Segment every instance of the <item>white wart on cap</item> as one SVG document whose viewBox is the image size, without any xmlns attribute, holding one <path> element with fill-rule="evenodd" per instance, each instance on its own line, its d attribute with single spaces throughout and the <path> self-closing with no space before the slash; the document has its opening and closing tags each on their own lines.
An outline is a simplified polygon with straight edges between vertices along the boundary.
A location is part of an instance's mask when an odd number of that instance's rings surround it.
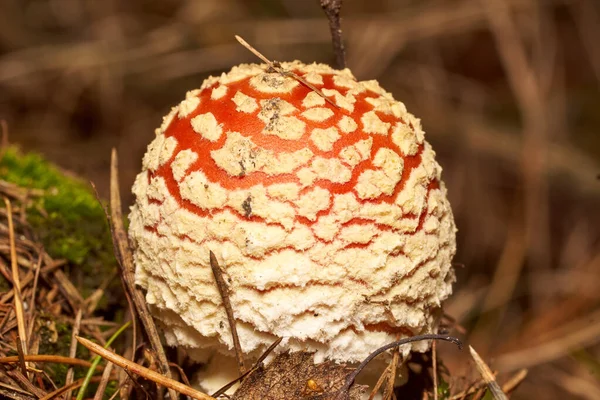
<svg viewBox="0 0 600 400">
<path fill-rule="evenodd" d="M 329 359 L 342 362 L 360 361 L 376 348 L 400 337 L 435 332 L 442 301 L 449 296 L 454 276 L 451 261 L 455 251 L 455 225 L 434 152 L 425 140 L 419 121 L 375 81 L 357 82 L 348 69 L 339 72 L 325 65 L 293 62 L 281 65 L 304 78 L 340 107 L 333 107 L 318 94 L 296 80 L 268 70 L 267 65 L 240 65 L 218 78 L 208 78 L 199 90 L 193 90 L 164 120 L 148 150 L 133 188 L 137 200 L 131 211 L 129 232 L 134 248 L 137 283 L 147 291 L 146 299 L 165 331 L 168 344 L 195 350 L 210 347 L 225 353 L 232 353 L 231 333 L 209 263 L 209 251 L 214 251 L 228 281 L 243 352 L 259 355 L 278 337 L 284 338 L 280 349 L 315 351 L 315 360 Z M 428 343 L 414 343 L 412 350 L 425 351 Z"/>
</svg>

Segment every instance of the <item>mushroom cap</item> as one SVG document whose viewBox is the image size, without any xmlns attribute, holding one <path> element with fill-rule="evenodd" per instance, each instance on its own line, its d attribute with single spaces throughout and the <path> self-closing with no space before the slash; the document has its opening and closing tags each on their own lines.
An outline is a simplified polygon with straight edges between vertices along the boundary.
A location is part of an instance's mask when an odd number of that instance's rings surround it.
<svg viewBox="0 0 600 400">
<path fill-rule="evenodd" d="M 164 328 L 167 344 L 194 349 L 212 348 L 230 354 L 233 344 L 226 315 L 209 263 L 209 250 L 215 253 L 228 283 L 242 349 L 248 354 L 259 354 L 278 338 L 285 338 L 278 349 L 315 351 L 315 360 L 360 361 L 374 349 L 400 337 L 435 332 L 443 300 L 450 295 L 454 274 L 451 261 L 455 251 L 455 225 L 433 149 L 426 141 L 419 121 L 375 81 L 357 82 L 348 69 L 337 71 L 324 64 L 305 65 L 297 61 L 280 64 L 284 70 L 296 72 L 340 107 L 333 107 L 319 94 L 292 77 L 270 70 L 267 65 L 243 64 L 218 77 L 209 77 L 198 90 L 192 90 L 165 118 L 143 159 L 143 169 L 132 188 L 137 200 L 131 209 L 129 233 L 134 251 L 136 283 L 146 290 L 147 303 Z M 415 343 L 402 349 L 424 351 L 429 343 Z"/>
</svg>

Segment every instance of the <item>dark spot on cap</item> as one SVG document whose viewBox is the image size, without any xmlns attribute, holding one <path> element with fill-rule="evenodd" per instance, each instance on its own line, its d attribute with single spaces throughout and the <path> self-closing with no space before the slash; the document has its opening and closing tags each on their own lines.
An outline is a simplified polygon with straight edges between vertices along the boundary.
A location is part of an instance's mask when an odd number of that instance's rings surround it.
<svg viewBox="0 0 600 400">
<path fill-rule="evenodd" d="M 251 202 L 252 200 L 251 196 L 248 196 L 244 201 L 242 204 L 242 207 L 244 211 L 246 217 L 250 217 L 252 214 Z"/>
</svg>

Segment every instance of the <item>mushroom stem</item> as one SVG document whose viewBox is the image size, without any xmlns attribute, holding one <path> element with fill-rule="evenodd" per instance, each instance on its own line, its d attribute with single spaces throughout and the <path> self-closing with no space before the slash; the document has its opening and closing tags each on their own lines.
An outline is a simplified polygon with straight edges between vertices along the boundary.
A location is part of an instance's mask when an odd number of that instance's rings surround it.
<svg viewBox="0 0 600 400">
<path fill-rule="evenodd" d="M 335 57 L 335 67 L 338 69 L 342 69 L 346 67 L 345 54 L 345 50 L 342 38 L 342 35 L 340 19 L 340 12 L 343 0 L 320 0 L 320 3 L 329 21 L 329 25 L 331 33 L 333 46 Z"/>
<path fill-rule="evenodd" d="M 226 312 L 232 335 L 234 347 L 238 364 L 239 374 L 241 376 L 245 374 L 246 370 L 243 354 L 237 331 L 235 318 L 233 314 L 233 311 L 229 297 L 229 290 L 228 286 L 223 278 L 221 269 L 213 252 L 210 250 L 210 265 L 216 281 L 217 286 L 223 302 Z"/>
</svg>

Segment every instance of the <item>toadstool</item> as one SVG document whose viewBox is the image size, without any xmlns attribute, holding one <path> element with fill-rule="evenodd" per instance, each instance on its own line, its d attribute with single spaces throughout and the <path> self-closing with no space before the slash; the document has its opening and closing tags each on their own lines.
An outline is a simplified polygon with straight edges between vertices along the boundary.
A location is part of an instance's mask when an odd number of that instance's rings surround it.
<svg viewBox="0 0 600 400">
<path fill-rule="evenodd" d="M 258 355 L 278 338 L 284 338 L 279 349 L 303 350 L 315 353 L 315 361 L 358 362 L 378 347 L 402 337 L 436 331 L 442 303 L 450 294 L 454 275 L 451 261 L 455 251 L 455 225 L 434 151 L 426 141 L 419 121 L 375 81 L 358 82 L 348 69 L 335 70 L 324 64 L 306 65 L 298 61 L 280 64 L 282 69 L 296 73 L 321 91 L 314 91 L 301 82 L 264 65 L 242 64 L 218 77 L 209 77 L 198 90 L 194 90 L 165 117 L 143 159 L 143 169 L 132 188 L 137 200 L 131 209 L 129 233 L 134 251 L 136 283 L 146 290 L 147 303 L 164 329 L 167 344 L 186 348 L 199 357 L 205 348 L 233 355 L 231 333 L 209 262 L 209 250 L 215 254 L 227 280 L 242 348 L 245 354 Z M 403 352 L 427 350 L 428 342 L 404 346 Z M 333 107 L 322 94 L 338 106 Z"/>
</svg>

